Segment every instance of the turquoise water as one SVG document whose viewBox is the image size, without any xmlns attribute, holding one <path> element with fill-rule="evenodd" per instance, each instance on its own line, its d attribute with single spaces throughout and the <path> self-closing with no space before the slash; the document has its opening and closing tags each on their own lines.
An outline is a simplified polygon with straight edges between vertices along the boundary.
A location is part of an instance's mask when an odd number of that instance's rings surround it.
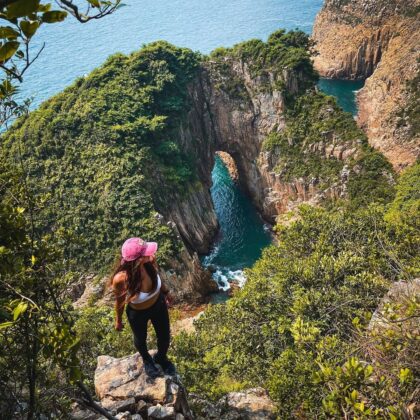
<svg viewBox="0 0 420 420">
<path fill-rule="evenodd" d="M 104 62 L 109 55 L 118 52 L 129 53 L 152 41 L 164 39 L 177 45 L 206 53 L 220 46 L 230 46 L 236 43 L 253 38 L 266 39 L 269 34 L 280 28 L 292 29 L 298 27 L 307 32 L 311 32 L 315 16 L 322 5 L 322 0 L 245 0 L 124 0 L 126 5 L 115 13 L 100 20 L 82 24 L 71 18 L 61 23 L 52 25 L 43 25 L 34 40 L 34 51 L 45 42 L 44 51 L 25 76 L 21 92 L 23 97 L 34 96 L 34 106 L 61 90 L 77 78 L 89 72 Z"/>
<path fill-rule="evenodd" d="M 229 0 L 214 0 L 210 1 L 194 0 L 125 0 L 127 6 L 101 20 L 82 25 L 70 18 L 59 24 L 43 26 L 34 40 L 34 51 L 45 43 L 44 52 L 29 70 L 21 87 L 21 97 L 34 97 L 33 107 L 72 83 L 76 78 L 85 75 L 105 61 L 108 56 L 117 52 L 129 53 L 152 41 L 163 39 L 180 46 L 207 53 L 219 46 L 230 46 L 236 43 L 253 38 L 266 39 L 269 34 L 280 28 L 292 29 L 298 28 L 310 33 L 316 16 L 324 0 Z M 262 249 L 270 243 L 270 235 L 248 199 L 232 182 L 222 162 L 217 158 L 213 174 L 212 196 L 221 227 L 220 235 L 211 254 L 203 259 L 205 263 L 217 266 L 215 276 L 224 288 L 228 287 L 227 280 L 235 279 L 242 284 L 244 278 L 241 270 L 252 265 L 260 255 Z M 355 113 L 354 92 L 358 87 L 340 82 L 322 80 L 319 86 L 328 93 L 339 96 L 339 101 L 346 110 Z"/>
<path fill-rule="evenodd" d="M 212 175 L 213 185 L 211 191 L 215 209 L 221 228 L 213 251 L 202 260 L 205 265 L 211 265 L 218 270 L 214 273 L 214 277 L 218 282 L 220 287 L 226 290 L 229 288 L 229 280 L 236 280 L 241 286 L 245 280 L 241 269 L 251 266 L 261 255 L 262 249 L 271 243 L 271 236 L 268 229 L 256 212 L 249 199 L 233 182 L 226 167 L 220 158 L 216 156 L 216 162 Z"/>
<path fill-rule="evenodd" d="M 355 94 L 358 91 L 363 87 L 365 81 L 330 80 L 332 79 L 321 79 L 318 84 L 319 88 L 326 93 L 337 98 L 339 105 L 346 111 L 351 113 L 355 116 L 357 113 L 357 106 Z"/>
</svg>

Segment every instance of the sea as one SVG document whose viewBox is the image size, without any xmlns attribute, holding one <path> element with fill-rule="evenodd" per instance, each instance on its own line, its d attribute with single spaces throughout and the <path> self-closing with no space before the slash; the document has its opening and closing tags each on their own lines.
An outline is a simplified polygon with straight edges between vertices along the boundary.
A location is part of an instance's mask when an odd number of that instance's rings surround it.
<svg viewBox="0 0 420 420">
<path fill-rule="evenodd" d="M 65 88 L 78 78 L 87 74 L 105 61 L 108 56 L 118 52 L 129 53 L 152 41 L 162 40 L 206 54 L 221 46 L 228 47 L 240 42 L 254 38 L 265 40 L 274 31 L 281 28 L 302 30 L 311 33 L 315 18 L 323 4 L 322 0 L 211 0 L 125 0 L 123 6 L 113 14 L 102 19 L 83 24 L 70 17 L 61 23 L 52 25 L 44 24 L 34 38 L 32 48 L 33 54 L 44 45 L 44 50 L 28 71 L 20 89 L 20 97 L 32 99 L 32 108 L 36 108 L 42 102 Z M 248 198 L 233 182 L 223 162 L 217 156 L 212 175 L 213 184 L 211 192 L 216 212 L 221 228 L 210 254 L 201 257 L 203 264 L 212 267 L 213 275 L 221 290 L 226 292 L 234 282 L 241 286 L 247 281 L 243 270 L 252 266 L 272 240 L 270 229 L 259 216 Z M 336 96 L 343 109 L 355 115 L 357 111 L 354 93 L 362 87 L 362 82 L 337 81 L 322 79 L 318 86 L 328 94 Z"/>
</svg>

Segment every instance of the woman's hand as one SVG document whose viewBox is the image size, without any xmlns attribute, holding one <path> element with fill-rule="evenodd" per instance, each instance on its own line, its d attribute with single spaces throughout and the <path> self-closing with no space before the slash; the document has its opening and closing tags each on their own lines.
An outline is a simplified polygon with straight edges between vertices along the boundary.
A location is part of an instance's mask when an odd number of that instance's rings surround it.
<svg viewBox="0 0 420 420">
<path fill-rule="evenodd" d="M 124 323 L 123 325 L 122 321 L 117 320 L 115 323 L 115 330 L 119 332 L 123 330 L 124 326 Z"/>
</svg>

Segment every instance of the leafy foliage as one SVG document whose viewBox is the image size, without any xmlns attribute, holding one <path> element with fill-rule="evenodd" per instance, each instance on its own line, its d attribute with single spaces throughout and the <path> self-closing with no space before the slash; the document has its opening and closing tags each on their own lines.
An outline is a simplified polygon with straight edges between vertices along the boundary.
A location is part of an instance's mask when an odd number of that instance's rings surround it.
<svg viewBox="0 0 420 420">
<path fill-rule="evenodd" d="M 228 92 L 237 87 L 232 84 L 232 75 L 227 63 L 232 59 L 246 62 L 249 67 L 252 77 L 259 77 L 266 80 L 267 90 L 271 84 L 269 74 L 272 73 L 276 81 L 277 88 L 287 94 L 284 71 L 292 72 L 299 78 L 299 91 L 303 92 L 308 88 L 313 87 L 314 83 L 318 80 L 318 76 L 313 68 L 310 57 L 310 51 L 312 44 L 307 34 L 301 31 L 289 31 L 279 30 L 270 35 L 266 43 L 259 39 L 255 39 L 238 44 L 231 48 L 219 48 L 213 51 L 210 56 L 210 60 L 216 63 L 220 72 L 227 72 L 228 78 L 223 85 L 227 85 Z"/>
<path fill-rule="evenodd" d="M 40 204 L 30 193 L 20 170 L 3 164 L 1 175 L 0 204 L 0 226 L 1 232 L 0 263 L 0 407 L 3 416 L 11 419 L 22 401 L 29 401 L 20 414 L 32 417 L 39 412 L 40 405 L 56 414 L 62 413 L 68 409 L 68 397 L 63 395 L 64 390 L 80 379 L 79 363 L 77 358 L 78 340 L 71 330 L 71 317 L 66 302 L 66 286 L 72 279 L 72 274 L 63 272 L 61 265 L 62 250 L 51 246 L 48 235 L 42 235 L 33 224 L 33 208 Z M 57 373 L 61 370 L 62 381 L 56 382 Z M 9 184 L 18 185 L 12 191 Z"/>
<path fill-rule="evenodd" d="M 163 262 L 178 249 L 179 244 L 173 231 L 154 217 L 156 208 L 176 192 L 182 195 L 195 185 L 195 168 L 179 147 L 177 140 L 177 130 L 188 108 L 187 83 L 196 75 L 200 57 L 188 49 L 179 49 L 162 41 L 147 46 L 131 56 L 115 55 L 103 66 L 44 104 L 29 116 L 16 123 L 14 128 L 7 133 L 3 150 L 9 161 L 25 160 L 29 181 L 43 198 L 42 209 L 35 222 L 56 239 L 56 245 L 65 249 L 66 266 L 82 269 L 100 269 L 109 266 L 114 251 L 127 236 L 140 234 L 145 237 L 151 236 L 160 243 Z"/>
<path fill-rule="evenodd" d="M 51 10 L 51 3 L 45 3 L 40 0 L 4 0 L 0 10 L 0 17 L 7 22 L 7 26 L 0 26 L 0 67 L 4 73 L 4 77 L 0 85 L 0 126 L 4 129 L 8 121 L 26 112 L 30 104 L 26 99 L 23 103 L 18 103 L 15 97 L 18 90 L 15 82 L 21 83 L 25 73 L 42 52 L 44 45 L 34 53 L 31 47 L 32 39 L 43 24 L 51 24 L 64 21 L 69 13 L 82 22 L 86 22 L 92 19 L 99 19 L 113 12 L 122 5 L 120 0 L 85 0 L 76 4 L 71 0 L 59 0 L 55 1 L 61 9 Z M 87 6 L 86 12 L 80 12 L 83 5 Z"/>
<path fill-rule="evenodd" d="M 403 392 L 394 392 L 389 381 L 371 387 L 370 379 L 378 369 L 367 366 L 364 362 L 352 357 L 359 349 L 357 330 L 363 331 L 390 282 L 406 275 L 405 267 L 415 265 L 415 251 L 401 248 L 393 233 L 393 228 L 385 220 L 386 209 L 379 205 L 370 205 L 367 209 L 328 210 L 301 207 L 299 219 L 287 227 L 278 226 L 278 244 L 265 250 L 262 258 L 247 273 L 247 284 L 225 305 L 212 305 L 196 323 L 196 332 L 177 337 L 175 349 L 178 367 L 191 390 L 215 399 L 240 384 L 244 387 L 260 385 L 268 389 L 272 398 L 277 401 L 281 418 L 313 418 L 338 415 L 343 403 L 347 413 L 369 417 L 387 413 L 397 416 L 409 392 L 413 390 L 413 383 Z M 412 231 L 408 245 L 417 241 L 420 233 Z"/>
<path fill-rule="evenodd" d="M 392 168 L 388 161 L 379 153 L 373 150 L 368 144 L 366 136 L 357 126 L 351 114 L 342 111 L 334 98 L 319 92 L 310 92 L 295 99 L 293 106 L 286 113 L 286 128 L 279 132 L 275 131 L 266 138 L 263 145 L 263 149 L 271 152 L 272 159 L 277 161 L 275 171 L 287 182 L 302 178 L 316 181 L 322 189 L 339 181 L 345 164 L 350 174 L 348 185 L 348 194 L 354 206 L 358 207 L 370 201 L 380 199 L 386 202 L 393 198 L 393 189 L 391 185 Z M 349 159 L 343 156 L 349 151 Z"/>
</svg>

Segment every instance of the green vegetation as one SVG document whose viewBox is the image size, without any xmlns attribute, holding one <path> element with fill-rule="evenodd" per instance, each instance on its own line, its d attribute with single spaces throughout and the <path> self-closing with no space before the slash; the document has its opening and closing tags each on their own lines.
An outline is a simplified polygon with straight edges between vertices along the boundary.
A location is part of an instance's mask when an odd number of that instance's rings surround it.
<svg viewBox="0 0 420 420">
<path fill-rule="evenodd" d="M 85 0 L 75 3 L 71 0 L 62 1 L 58 0 L 54 3 L 60 8 L 52 11 L 52 2 L 45 2 L 41 0 L 2 0 L 0 7 L 2 23 L 0 27 L 0 59 L 3 76 L 0 82 L 0 126 L 2 131 L 6 128 L 9 121 L 22 114 L 27 113 L 31 100 L 26 98 L 20 104 L 17 98 L 18 88 L 17 84 L 21 83 L 26 72 L 42 52 L 44 47 L 33 49 L 33 38 L 35 38 L 40 27 L 46 24 L 53 24 L 65 20 L 69 14 L 76 18 L 79 22 L 85 23 L 93 19 L 100 19 L 114 12 L 122 5 L 120 0 Z"/>
<path fill-rule="evenodd" d="M 253 268 L 247 271 L 248 283 L 225 305 L 212 305 L 198 321 L 196 333 L 179 335 L 173 349 L 178 367 L 189 389 L 215 399 L 226 392 L 259 385 L 266 387 L 279 407 L 279 418 L 330 418 L 345 415 L 349 418 L 399 418 L 415 389 L 419 372 L 415 360 L 417 339 L 410 328 L 388 328 L 385 333 L 366 329 L 371 316 L 392 281 L 420 276 L 419 164 L 404 172 L 396 187 L 395 200 L 391 167 L 384 157 L 371 149 L 350 114 L 342 113 L 334 99 L 313 91 L 317 77 L 309 60 L 310 41 L 304 33 L 277 31 L 265 42 L 254 40 L 212 54 L 207 63 L 215 62 L 222 86 L 232 99 L 245 99 L 243 82 L 232 76 L 231 59 L 247 61 L 253 76 L 263 79 L 274 73 L 275 81 L 267 86 L 285 90 L 284 69 L 298 74 L 299 90 L 287 96 L 286 129 L 268 136 L 263 148 L 278 160 L 276 169 L 284 180 L 316 178 L 323 187 L 340 180 L 344 162 L 332 155 L 354 148 L 344 163 L 349 167 L 348 200 L 330 209 L 302 206 L 296 221 L 277 228 L 278 243 L 268 248 Z M 20 401 L 28 401 L 27 418 L 46 413 L 65 418 L 71 400 L 90 384 L 97 354 L 104 353 L 119 356 L 133 351 L 128 328 L 121 335 L 112 330 L 112 308 L 88 307 L 76 312 L 70 303 L 69 288 L 82 272 L 108 270 L 114 252 L 126 237 L 140 233 L 159 241 L 162 263 L 175 254 L 181 244 L 172 229 L 158 221 L 154 212 L 198 186 L 197 157 L 185 154 L 178 136 L 190 108 L 188 86 L 198 74 L 203 57 L 187 49 L 180 49 L 164 42 L 156 42 L 127 57 L 118 53 L 99 68 L 18 121 L 3 137 L 0 177 L 0 412 L 13 413 Z M 418 316 L 418 303 L 415 299 L 388 308 L 393 321 Z M 326 158 L 325 147 L 333 145 L 336 151 Z M 19 390 L 12 396 L 9 388 Z"/>
<path fill-rule="evenodd" d="M 397 113 L 398 120 L 397 125 L 398 128 L 403 128 L 408 131 L 408 139 L 417 139 L 420 134 L 420 120 L 418 116 L 420 115 L 420 70 L 418 70 L 416 76 L 411 80 L 407 82 L 405 92 L 407 95 L 407 105 Z M 420 69 L 420 58 L 417 63 Z"/>
<path fill-rule="evenodd" d="M 195 169 L 190 159 L 183 154 L 177 142 L 177 130 L 188 108 L 186 84 L 197 74 L 200 56 L 189 50 L 176 48 L 166 42 L 156 42 L 129 56 L 114 55 L 101 67 L 85 78 L 79 79 L 75 84 L 47 102 L 27 117 L 20 120 L 5 138 L 3 152 L 9 161 L 24 162 L 28 181 L 43 199 L 42 207 L 37 215 L 36 223 L 49 233 L 59 247 L 65 248 L 65 259 L 67 266 L 83 270 L 102 270 L 108 268 L 114 252 L 126 236 L 141 234 L 159 241 L 163 262 L 176 251 L 179 245 L 171 229 L 161 224 L 154 216 L 156 209 L 177 191 L 180 195 L 195 183 Z"/>
<path fill-rule="evenodd" d="M 388 329 L 386 333 L 372 334 L 367 328 L 371 315 L 391 283 L 401 278 L 412 278 L 420 274 L 418 256 L 420 235 L 418 230 L 406 231 L 404 247 L 395 235 L 395 227 L 386 220 L 398 208 L 419 206 L 419 199 L 412 196 L 411 182 L 419 182 L 418 166 L 404 175 L 397 189 L 397 197 L 389 208 L 376 204 L 357 210 L 327 210 L 305 207 L 300 208 L 299 219 L 287 227 L 279 226 L 277 230 L 278 244 L 268 248 L 253 268 L 247 271 L 247 284 L 225 305 L 212 305 L 196 323 L 196 333 L 179 335 L 176 340 L 175 351 L 178 367 L 190 390 L 216 399 L 226 392 L 240 388 L 260 385 L 268 389 L 272 398 L 278 403 L 280 418 L 313 418 L 340 417 L 345 413 L 351 418 L 400 418 L 405 406 L 409 404 L 419 373 L 415 359 L 417 340 L 415 331 Z M 399 316 L 418 314 L 420 306 L 415 300 L 408 305 L 399 306 Z M 373 359 L 363 345 L 369 337 Z M 393 358 L 403 347 L 407 350 L 404 357 Z M 408 213 L 407 217 L 411 224 L 418 214 Z M 374 357 L 380 354 L 384 357 L 373 362 Z M 386 360 L 388 364 L 381 365 L 378 361 Z"/>
<path fill-rule="evenodd" d="M 368 145 L 366 135 L 357 126 L 351 114 L 342 111 L 334 98 L 318 92 L 310 92 L 297 98 L 290 109 L 286 113 L 286 128 L 280 132 L 275 131 L 268 136 L 264 142 L 263 149 L 270 152 L 277 160 L 275 171 L 281 175 L 282 179 L 288 182 L 298 178 L 303 178 L 308 181 L 315 178 L 322 189 L 340 180 L 342 170 L 345 164 L 351 172 L 348 184 L 348 194 L 355 207 L 380 198 L 388 202 L 393 196 L 393 190 L 390 184 L 390 178 L 393 172 L 390 164 L 381 154 L 375 151 Z M 344 160 L 342 155 L 351 150 L 349 157 Z"/>
<path fill-rule="evenodd" d="M 292 72 L 299 78 L 299 89 L 302 93 L 308 88 L 312 87 L 319 77 L 313 68 L 310 57 L 310 50 L 313 45 L 307 34 L 301 31 L 290 31 L 278 30 L 271 35 L 266 42 L 255 39 L 238 44 L 231 48 L 219 48 L 210 53 L 210 60 L 216 63 L 219 72 L 225 79 L 221 86 L 227 93 L 238 92 L 244 92 L 244 87 L 239 86 L 230 65 L 231 60 L 240 60 L 248 64 L 252 78 L 260 77 L 264 81 L 263 85 L 265 89 L 269 91 L 273 89 L 269 74 L 273 74 L 275 79 L 274 87 L 286 93 L 284 75 L 285 70 Z"/>
</svg>

